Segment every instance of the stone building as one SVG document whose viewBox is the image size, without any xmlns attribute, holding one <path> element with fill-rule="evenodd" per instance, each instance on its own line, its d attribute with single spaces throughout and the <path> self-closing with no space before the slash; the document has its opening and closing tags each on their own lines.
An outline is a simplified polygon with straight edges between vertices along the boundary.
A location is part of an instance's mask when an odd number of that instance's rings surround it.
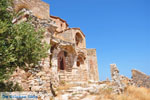
<svg viewBox="0 0 150 100">
<path fill-rule="evenodd" d="M 16 81 L 24 86 L 25 89 L 34 91 L 35 90 L 39 90 L 41 85 L 43 91 L 43 87 L 45 87 L 45 90 L 49 88 L 49 82 L 58 82 L 62 81 L 67 82 L 82 82 L 95 81 L 99 81 L 98 68 L 97 62 L 96 49 L 87 49 L 86 47 L 86 43 L 85 34 L 79 29 L 81 28 L 70 28 L 66 21 L 60 18 L 55 16 L 51 16 L 49 10 L 49 5 L 40 0 L 14 0 L 14 4 L 13 7 L 16 12 L 23 12 L 23 14 L 12 21 L 15 24 L 19 23 L 23 21 L 28 21 L 28 16 L 32 17 L 31 23 L 36 27 L 34 28 L 41 28 L 41 27 L 46 29 L 46 32 L 44 33 L 45 37 L 46 38 L 42 41 L 46 41 L 51 47 L 49 51 L 48 50 L 49 55 L 50 56 L 46 58 L 41 60 L 40 65 L 42 66 L 41 69 L 35 68 L 27 72 L 23 71 L 21 71 L 21 69 L 16 70 L 12 76 L 11 80 Z M 28 73 L 28 77 L 21 77 L 23 76 L 27 76 Z"/>
</svg>

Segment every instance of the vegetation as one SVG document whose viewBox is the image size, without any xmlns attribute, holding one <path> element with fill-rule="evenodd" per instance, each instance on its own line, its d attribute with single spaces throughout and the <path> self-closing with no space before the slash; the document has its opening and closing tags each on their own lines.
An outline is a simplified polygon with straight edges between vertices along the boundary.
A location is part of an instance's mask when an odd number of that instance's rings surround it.
<svg viewBox="0 0 150 100">
<path fill-rule="evenodd" d="M 107 89 L 102 91 L 100 91 L 99 95 L 96 100 L 150 100 L 150 94 L 149 96 L 150 92 L 150 89 L 149 89 L 142 87 L 128 86 L 124 93 L 119 95 L 113 94 L 112 95 L 112 91 Z"/>
<path fill-rule="evenodd" d="M 40 29 L 41 30 L 35 30 L 35 28 L 28 22 L 23 22 L 19 24 L 13 24 L 12 22 L 14 14 L 15 15 L 12 11 L 11 13 L 8 9 L 10 5 L 11 7 L 11 0 L 1 0 L 0 3 L 0 80 L 1 82 L 8 79 L 10 74 L 17 68 L 15 67 L 25 68 L 29 68 L 34 66 L 38 64 L 39 61 L 47 56 L 47 52 L 49 48 L 48 44 L 42 41 L 44 37 L 43 35 L 44 31 Z"/>
<path fill-rule="evenodd" d="M 15 85 L 14 83 L 10 81 L 10 82 L 3 83 L 5 82 L 0 82 L 0 91 L 3 92 L 9 92 L 18 91 L 22 91 L 22 89 L 17 82 Z"/>
</svg>

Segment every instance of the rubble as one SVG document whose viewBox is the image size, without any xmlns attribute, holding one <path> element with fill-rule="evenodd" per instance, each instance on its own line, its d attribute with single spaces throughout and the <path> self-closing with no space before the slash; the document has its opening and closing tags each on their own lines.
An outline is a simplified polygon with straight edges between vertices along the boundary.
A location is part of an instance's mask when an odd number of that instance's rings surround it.
<svg viewBox="0 0 150 100">
<path fill-rule="evenodd" d="M 121 79 L 118 68 L 117 68 L 116 64 L 112 64 L 110 65 L 111 69 L 111 73 L 112 81 L 114 85 L 114 87 L 113 85 L 114 91 L 115 93 L 120 94 L 124 92 L 126 86 L 121 80 Z"/>
<path fill-rule="evenodd" d="M 79 85 L 72 87 L 68 88 L 70 89 L 65 90 L 60 90 L 60 92 L 62 91 L 62 94 L 54 98 L 54 100 L 83 100 L 90 99 L 88 96 L 92 95 L 91 96 L 91 98 L 93 98 L 92 100 L 95 100 L 95 96 L 93 95 L 99 95 L 99 91 L 102 89 L 109 88 L 108 85 L 105 84 L 91 83 L 86 85 L 82 86 L 84 85 Z"/>
</svg>

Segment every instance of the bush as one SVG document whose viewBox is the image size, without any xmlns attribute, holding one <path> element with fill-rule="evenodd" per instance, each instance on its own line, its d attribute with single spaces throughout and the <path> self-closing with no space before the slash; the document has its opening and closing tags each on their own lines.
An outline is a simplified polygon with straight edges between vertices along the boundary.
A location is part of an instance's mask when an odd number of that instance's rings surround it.
<svg viewBox="0 0 150 100">
<path fill-rule="evenodd" d="M 14 84 L 12 81 L 6 82 L 6 83 L 1 81 L 0 84 L 0 92 L 9 92 L 18 91 L 22 91 L 22 87 L 21 86 L 20 87 L 18 83 Z"/>
<path fill-rule="evenodd" d="M 6 9 L 11 5 L 11 0 L 0 0 L 0 81 L 3 81 L 9 78 L 9 77 L 15 69 L 17 67 L 28 69 L 28 68 L 36 66 L 41 59 L 47 57 L 48 55 L 47 51 L 51 48 L 50 47 L 47 43 L 41 41 L 44 39 L 44 34 L 43 36 L 44 31 L 40 29 L 41 30 L 35 30 L 35 29 L 31 23 L 27 22 L 23 22 L 19 24 L 14 24 L 11 22 L 14 14 L 12 13 L 14 12 L 10 12 Z"/>
</svg>

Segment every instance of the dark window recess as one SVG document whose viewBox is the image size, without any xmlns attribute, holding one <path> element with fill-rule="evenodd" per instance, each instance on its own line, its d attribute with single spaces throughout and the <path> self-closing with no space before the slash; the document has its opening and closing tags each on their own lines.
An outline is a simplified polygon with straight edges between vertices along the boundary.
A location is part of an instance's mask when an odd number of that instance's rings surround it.
<svg viewBox="0 0 150 100">
<path fill-rule="evenodd" d="M 67 57 L 67 53 L 68 52 L 64 51 L 64 56 Z"/>
<path fill-rule="evenodd" d="M 60 61 L 60 70 L 64 70 L 64 64 L 63 57 Z"/>
</svg>

